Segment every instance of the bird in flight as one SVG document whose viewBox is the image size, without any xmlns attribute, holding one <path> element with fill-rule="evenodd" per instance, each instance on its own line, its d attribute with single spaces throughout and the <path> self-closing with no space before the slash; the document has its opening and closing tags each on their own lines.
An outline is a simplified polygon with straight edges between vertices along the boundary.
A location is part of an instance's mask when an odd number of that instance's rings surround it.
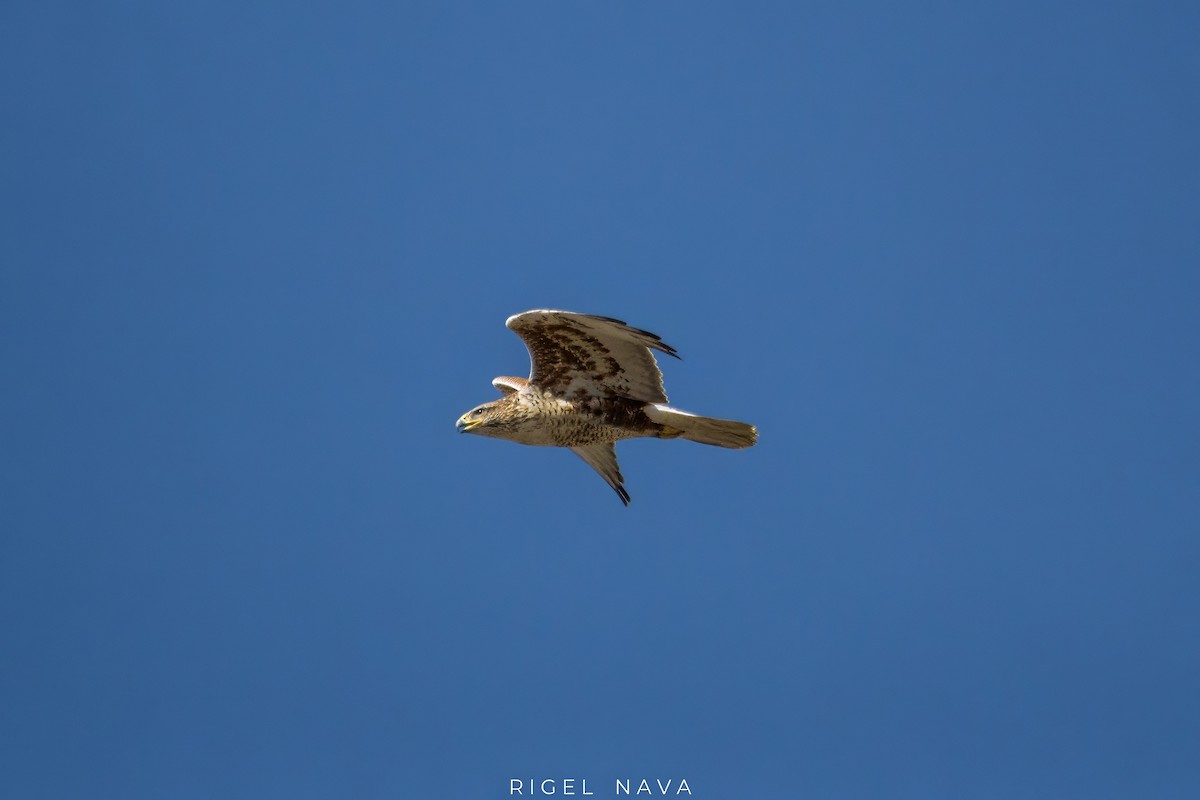
<svg viewBox="0 0 1200 800">
<path fill-rule="evenodd" d="M 630 500 L 617 461 L 614 442 L 637 437 L 680 438 L 711 445 L 740 449 L 756 444 L 758 430 L 751 424 L 694 415 L 668 406 L 661 373 L 651 349 L 679 358 L 675 350 L 655 335 L 612 318 L 554 310 L 532 310 L 510 317 L 505 324 L 524 341 L 532 361 L 530 378 L 498 377 L 491 382 L 505 396 L 475 407 L 457 419 L 456 430 L 530 445 L 567 447 L 584 460 L 613 488 L 626 506 Z"/>
</svg>

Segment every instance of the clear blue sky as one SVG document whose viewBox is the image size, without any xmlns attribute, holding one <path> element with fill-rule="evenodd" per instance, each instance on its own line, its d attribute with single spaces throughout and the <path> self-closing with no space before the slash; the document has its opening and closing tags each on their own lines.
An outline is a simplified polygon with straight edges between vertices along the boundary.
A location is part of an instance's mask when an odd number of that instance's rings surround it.
<svg viewBox="0 0 1200 800">
<path fill-rule="evenodd" d="M 0 795 L 17 798 L 502 798 L 512 777 L 586 777 L 597 797 L 612 797 L 615 777 L 686 778 L 696 798 L 1120 798 L 1200 796 L 1200 11 L 1188 3 L 67 3 L 8 1 L 0 12 L 0 200 Z M 664 364 L 671 401 L 684 409 L 756 422 L 762 443 L 743 453 L 657 440 L 621 444 L 630 508 L 570 453 L 456 435 L 455 417 L 493 395 L 492 376 L 525 374 L 528 356 L 503 319 L 539 306 L 616 316 L 662 335 L 685 359 Z"/>
</svg>

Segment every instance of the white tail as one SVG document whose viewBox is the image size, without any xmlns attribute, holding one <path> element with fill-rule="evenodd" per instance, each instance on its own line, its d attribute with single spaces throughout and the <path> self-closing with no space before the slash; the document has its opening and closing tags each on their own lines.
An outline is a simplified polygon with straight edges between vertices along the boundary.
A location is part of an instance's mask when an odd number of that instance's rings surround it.
<svg viewBox="0 0 1200 800">
<path fill-rule="evenodd" d="M 739 449 L 755 445 L 757 438 L 757 429 L 752 425 L 740 422 L 699 416 L 668 407 L 664 405 L 651 404 L 644 407 L 644 412 L 651 420 L 665 426 L 659 438 L 671 438 L 680 437 L 693 441 L 710 445 Z"/>
</svg>

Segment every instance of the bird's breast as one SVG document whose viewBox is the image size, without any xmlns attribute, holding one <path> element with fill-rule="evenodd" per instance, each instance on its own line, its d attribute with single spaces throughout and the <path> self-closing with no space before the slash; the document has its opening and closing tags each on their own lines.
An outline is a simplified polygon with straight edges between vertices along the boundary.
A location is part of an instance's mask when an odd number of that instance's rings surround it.
<svg viewBox="0 0 1200 800">
<path fill-rule="evenodd" d="M 503 437 L 527 445 L 573 447 L 618 440 L 651 434 L 646 425 L 650 424 L 641 411 L 641 404 L 635 401 L 595 398 L 579 401 L 571 401 L 534 391 L 520 393 L 516 405 L 516 419 L 506 429 Z"/>
</svg>

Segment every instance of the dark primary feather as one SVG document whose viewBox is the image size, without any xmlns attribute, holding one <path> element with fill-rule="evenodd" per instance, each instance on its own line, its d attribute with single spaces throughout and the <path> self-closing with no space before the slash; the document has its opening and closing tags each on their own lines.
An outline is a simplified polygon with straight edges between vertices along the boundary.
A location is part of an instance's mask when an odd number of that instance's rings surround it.
<svg viewBox="0 0 1200 800">
<path fill-rule="evenodd" d="M 630 495 L 623 485 L 623 477 L 619 469 L 613 443 L 609 442 L 569 448 L 593 468 L 616 492 L 624 504 L 628 507 L 630 500 Z"/>
</svg>

